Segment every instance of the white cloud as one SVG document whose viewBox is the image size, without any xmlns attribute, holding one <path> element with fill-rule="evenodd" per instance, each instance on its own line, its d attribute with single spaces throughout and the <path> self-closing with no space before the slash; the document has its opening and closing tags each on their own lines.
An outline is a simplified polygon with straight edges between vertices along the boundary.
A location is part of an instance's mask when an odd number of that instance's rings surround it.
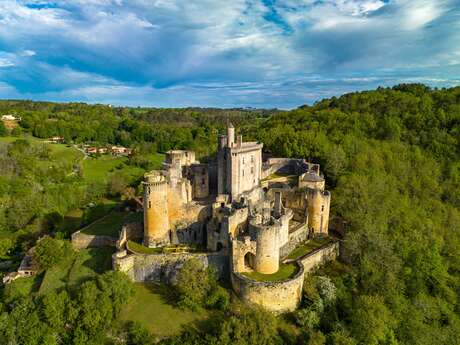
<svg viewBox="0 0 460 345">
<path fill-rule="evenodd" d="M 3 68 L 15 66 L 15 64 L 13 62 L 6 58 L 0 58 L 0 68 Z"/>
<path fill-rule="evenodd" d="M 139 100 L 141 91 L 156 99 L 158 95 L 173 102 L 173 96 L 190 101 L 192 96 L 201 101 L 221 100 L 227 96 L 245 103 L 277 100 L 281 103 L 292 102 L 282 97 L 299 99 L 312 94 L 325 95 L 328 91 L 317 85 L 342 85 L 336 89 L 345 90 L 344 85 L 373 85 L 379 82 L 391 82 L 385 79 L 389 69 L 404 76 L 409 72 L 420 73 L 430 68 L 449 66 L 454 70 L 460 66 L 458 51 L 460 44 L 459 8 L 453 0 L 395 0 L 387 2 L 379 0 L 280 0 L 268 4 L 260 0 L 193 0 L 62 0 L 48 6 L 47 1 L 0 1 L 0 39 L 11 52 L 0 54 L 0 80 L 20 80 L 21 92 L 38 92 L 49 96 L 64 97 L 67 90 L 75 98 L 80 91 L 90 100 L 91 96 L 126 99 L 124 92 Z M 221 94 L 211 85 L 220 85 Z M 40 8 L 24 6 L 32 2 Z"/>
</svg>

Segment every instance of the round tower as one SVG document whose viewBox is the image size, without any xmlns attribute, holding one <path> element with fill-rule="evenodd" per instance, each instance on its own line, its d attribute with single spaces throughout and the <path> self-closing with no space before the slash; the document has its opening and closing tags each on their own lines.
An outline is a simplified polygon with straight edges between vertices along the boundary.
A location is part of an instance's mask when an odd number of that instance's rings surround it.
<svg viewBox="0 0 460 345">
<path fill-rule="evenodd" d="M 311 189 L 315 189 L 319 190 L 324 191 L 325 187 L 325 179 L 321 176 L 317 174 L 309 172 L 299 176 L 299 188 L 301 188 L 305 187 Z"/>
<path fill-rule="evenodd" d="M 307 189 L 308 207 L 308 224 L 310 232 L 314 235 L 322 234 L 327 236 L 328 232 L 329 208 L 330 200 L 330 193 L 321 191 L 316 189 Z"/>
<path fill-rule="evenodd" d="M 279 247 L 278 238 L 279 228 L 278 224 L 265 225 L 261 224 L 259 225 L 253 225 L 256 236 L 256 245 L 255 268 L 257 272 L 265 274 L 272 274 L 278 271 L 279 267 Z"/>
<path fill-rule="evenodd" d="M 156 247 L 169 244 L 170 241 L 169 236 L 168 194 L 168 184 L 164 177 L 164 176 L 150 174 L 145 176 L 144 189 L 144 245 L 151 247 Z"/>
</svg>

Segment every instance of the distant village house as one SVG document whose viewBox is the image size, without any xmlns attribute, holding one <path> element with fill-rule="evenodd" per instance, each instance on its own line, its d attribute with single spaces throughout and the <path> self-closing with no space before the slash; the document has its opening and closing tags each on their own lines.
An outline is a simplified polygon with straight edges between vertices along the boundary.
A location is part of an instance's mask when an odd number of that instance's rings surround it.
<svg viewBox="0 0 460 345">
<path fill-rule="evenodd" d="M 9 114 L 5 114 L 7 115 L 2 115 L 1 119 L 4 121 L 21 121 L 21 117 L 15 115 Z"/>
<path fill-rule="evenodd" d="M 56 144 L 59 144 L 64 143 L 65 139 L 63 136 L 54 136 L 50 138 L 49 137 L 49 142 Z"/>
</svg>

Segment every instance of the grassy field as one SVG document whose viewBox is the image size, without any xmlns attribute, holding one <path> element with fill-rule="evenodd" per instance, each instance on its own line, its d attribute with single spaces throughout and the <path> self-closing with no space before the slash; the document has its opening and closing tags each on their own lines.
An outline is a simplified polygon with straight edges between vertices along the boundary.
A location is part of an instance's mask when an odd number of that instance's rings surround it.
<svg viewBox="0 0 460 345">
<path fill-rule="evenodd" d="M 110 247 L 106 247 L 104 248 L 92 248 L 83 250 L 78 252 L 75 257 L 63 260 L 56 266 L 46 271 L 39 292 L 44 294 L 48 291 L 58 291 L 63 288 L 75 286 L 80 283 L 99 274 L 111 269 L 111 256 L 114 252 L 115 249 Z"/>
<path fill-rule="evenodd" d="M 97 158 L 92 158 L 84 159 L 84 154 L 72 146 L 65 144 L 56 144 L 46 143 L 41 139 L 30 136 L 14 137 L 8 136 L 6 137 L 0 137 L 0 143 L 10 143 L 20 139 L 26 140 L 33 144 L 42 144 L 47 145 L 50 149 L 50 158 L 40 163 L 44 166 L 48 166 L 54 163 L 65 163 L 71 166 L 82 161 L 83 172 L 83 176 L 86 182 L 92 182 L 103 183 L 107 182 L 109 175 L 114 172 L 119 172 L 130 183 L 141 178 L 145 172 L 142 168 L 134 166 L 127 165 L 128 157 L 116 157 L 109 155 L 104 155 Z M 160 168 L 164 159 L 164 154 L 156 153 L 148 156 L 155 168 Z"/>
<path fill-rule="evenodd" d="M 90 158 L 83 161 L 83 177 L 89 182 L 106 182 L 111 173 L 118 172 L 130 182 L 142 177 L 145 172 L 142 168 L 127 165 L 128 157 L 115 157 L 107 155 L 97 158 Z M 165 156 L 159 153 L 148 156 L 156 168 L 160 168 Z"/>
<path fill-rule="evenodd" d="M 204 319 L 208 316 L 204 311 L 200 312 L 193 312 L 189 310 L 180 309 L 169 303 L 168 302 L 168 288 L 164 285 L 144 283 L 136 283 L 135 294 L 128 306 L 121 312 L 120 319 L 124 321 L 138 321 L 148 328 L 153 335 L 160 337 L 165 337 L 179 334 L 184 326 Z"/>
<path fill-rule="evenodd" d="M 320 247 L 332 241 L 331 240 L 330 238 L 316 238 L 318 239 L 307 240 L 309 241 L 303 243 L 299 246 L 294 249 L 287 257 L 287 259 L 292 259 L 294 260 L 299 258 Z"/>
<path fill-rule="evenodd" d="M 109 174 L 113 172 L 118 171 L 123 175 L 128 177 L 130 180 L 134 177 L 139 178 L 143 173 L 143 169 L 136 167 L 131 167 L 126 165 L 128 158 L 124 157 L 114 157 L 109 155 L 105 155 L 98 158 L 89 158 L 83 161 L 83 175 L 86 181 L 91 182 L 105 182 L 108 180 Z"/>
<path fill-rule="evenodd" d="M 75 260 L 70 270 L 67 284 L 71 286 L 76 286 L 85 281 L 96 276 L 96 274 L 100 274 L 112 269 L 112 255 L 115 251 L 115 248 L 109 247 L 104 247 L 102 248 L 91 248 L 81 251 Z"/>
<path fill-rule="evenodd" d="M 135 221 L 139 221 L 143 218 L 141 213 L 124 212 L 114 212 L 109 213 L 105 218 L 98 220 L 82 230 L 82 233 L 90 235 L 103 235 L 117 237 L 121 229 L 122 225 L 126 222 Z"/>
<path fill-rule="evenodd" d="M 284 280 L 293 277 L 299 270 L 298 266 L 294 263 L 285 264 L 281 263 L 279 269 L 276 273 L 270 274 L 264 274 L 256 272 L 247 272 L 241 273 L 244 275 L 252 279 L 259 281 L 275 281 Z"/>
</svg>

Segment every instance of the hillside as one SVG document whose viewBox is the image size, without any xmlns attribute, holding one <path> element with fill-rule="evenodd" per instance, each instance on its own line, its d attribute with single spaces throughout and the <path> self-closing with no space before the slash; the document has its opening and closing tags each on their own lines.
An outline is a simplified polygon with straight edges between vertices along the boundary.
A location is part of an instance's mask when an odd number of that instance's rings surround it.
<svg viewBox="0 0 460 345">
<path fill-rule="evenodd" d="M 71 258 L 76 265 L 73 270 L 65 260 L 50 269 L 44 279 L 43 294 L 20 299 L 13 292 L 26 297 L 37 285 L 35 280 L 19 281 L 16 289 L 5 289 L 0 309 L 4 323 L 0 323 L 0 337 L 11 337 L 20 330 L 19 339 L 60 339 L 54 343 L 85 344 L 150 344 L 161 336 L 173 336 L 161 344 L 249 344 L 406 345 L 457 344 L 460 328 L 460 88 L 432 89 L 417 83 L 343 95 L 285 112 L 233 110 L 112 108 L 99 105 L 40 103 L 28 101 L 0 101 L 0 112 L 21 113 L 21 138 L 0 137 L 0 196 L 2 203 L 0 222 L 3 233 L 18 234 L 13 246 L 18 253 L 34 244 L 34 239 L 23 234 L 61 232 L 64 239 L 68 236 L 58 220 L 70 211 L 74 218 L 85 217 L 81 207 L 94 200 L 100 203 L 101 214 L 113 207 L 107 197 L 119 199 L 123 191 L 117 186 L 137 188 L 141 174 L 159 162 L 161 153 L 170 148 L 195 149 L 204 158 L 212 153 L 218 132 L 228 120 L 239 122 L 246 139 L 254 138 L 264 142 L 264 149 L 276 156 L 303 158 L 320 164 L 332 196 L 331 219 L 344 227 L 342 260 L 324 266 L 304 281 L 303 305 L 293 314 L 275 317 L 261 310 L 242 306 L 235 297 L 221 308 L 205 306 L 197 312 L 186 308 L 181 312 L 176 289 L 168 291 L 175 299 L 160 293 L 161 287 L 133 286 L 124 278 L 105 273 L 109 258 L 86 250 Z M 85 161 L 72 144 L 86 142 L 121 144 L 137 148 L 137 155 L 113 161 L 105 156 Z M 46 138 L 52 135 L 63 135 L 69 145 L 43 145 L 37 137 Z M 197 292 L 209 280 L 203 279 L 189 286 Z M 173 327 L 165 317 L 178 318 Z M 55 314 L 68 325 L 53 321 Z M 153 309 L 141 315 L 143 305 Z"/>
</svg>

